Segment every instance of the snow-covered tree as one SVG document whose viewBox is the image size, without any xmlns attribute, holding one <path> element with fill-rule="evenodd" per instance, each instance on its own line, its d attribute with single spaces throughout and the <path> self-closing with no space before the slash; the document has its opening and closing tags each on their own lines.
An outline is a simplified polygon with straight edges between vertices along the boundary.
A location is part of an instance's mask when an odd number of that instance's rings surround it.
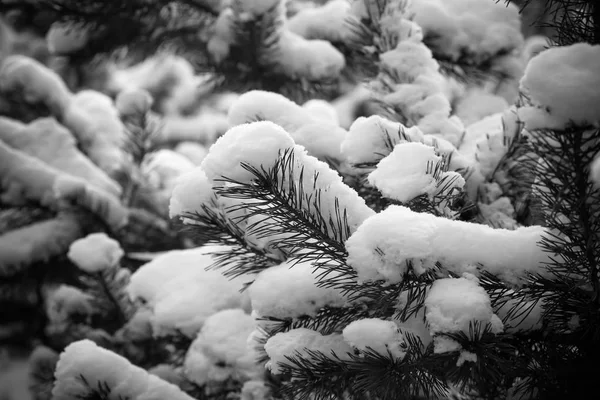
<svg viewBox="0 0 600 400">
<path fill-rule="evenodd" d="M 572 14 L 594 16 L 594 2 L 547 1 L 549 7 L 558 7 L 556 38 L 523 38 L 518 8 L 491 0 L 338 0 L 322 1 L 238 0 L 16 1 L 0 2 L 0 34 L 0 138 L 0 294 L 0 338 L 30 340 L 37 347 L 29 357 L 29 390 L 14 395 L 51 400 L 247 399 L 523 399 L 588 398 L 597 385 L 600 327 L 599 221 L 600 173 L 600 55 L 594 19 L 575 21 Z M 569 34 L 569 24 L 578 24 L 581 30 Z M 41 42 L 46 56 L 34 56 Z"/>
</svg>

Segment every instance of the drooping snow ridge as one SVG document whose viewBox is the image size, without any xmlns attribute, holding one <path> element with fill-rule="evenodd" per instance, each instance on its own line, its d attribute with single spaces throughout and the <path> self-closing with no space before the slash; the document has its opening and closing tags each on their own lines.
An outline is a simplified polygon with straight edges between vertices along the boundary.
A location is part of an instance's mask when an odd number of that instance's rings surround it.
<svg viewBox="0 0 600 400">
<path fill-rule="evenodd" d="M 330 158 L 341 159 L 340 148 L 341 143 L 348 133 L 338 125 L 336 110 L 328 103 L 321 100 L 312 100 L 301 106 L 278 93 L 255 90 L 243 94 L 234 102 L 228 112 L 228 120 L 231 127 L 254 121 L 258 118 L 264 120 L 270 121 L 282 127 L 293 138 L 294 142 L 304 146 L 310 154 L 318 158 Z"/>
<path fill-rule="evenodd" d="M 324 355 L 333 358 L 333 354 L 342 359 L 348 359 L 353 350 L 344 340 L 341 334 L 322 335 L 318 332 L 305 328 L 297 328 L 287 332 L 279 333 L 269 338 L 264 347 L 270 359 L 265 366 L 274 374 L 281 374 L 281 365 L 292 365 L 286 357 L 292 357 L 300 355 L 307 359 L 309 356 L 306 350 L 320 352 Z"/>
<path fill-rule="evenodd" d="M 503 325 L 501 321 L 493 312 L 489 295 L 479 284 L 478 279 L 468 273 L 463 278 L 451 278 L 439 279 L 434 282 L 425 299 L 426 317 L 431 334 L 457 332 L 461 331 L 468 335 L 471 323 L 479 322 L 482 329 L 488 324 L 494 334 L 503 331 Z M 439 353 L 456 350 L 456 345 L 447 339 L 439 340 L 434 335 L 434 352 Z"/>
<path fill-rule="evenodd" d="M 253 174 L 243 168 L 240 163 L 245 163 L 255 167 L 271 168 L 278 158 L 280 151 L 293 147 L 295 143 L 290 135 L 281 127 L 270 121 L 261 121 L 232 127 L 211 146 L 209 153 L 203 161 L 201 167 L 210 181 L 212 182 L 223 177 L 246 183 L 250 182 L 253 178 Z"/>
<path fill-rule="evenodd" d="M 119 262 L 124 254 L 123 250 L 120 246 L 119 242 L 109 237 L 104 233 L 93 233 L 81 239 L 77 240 L 71 244 L 67 257 L 82 270 L 91 273 L 97 273 L 109 268 L 116 266 Z"/>
<path fill-rule="evenodd" d="M 260 272 L 248 290 L 253 310 L 261 317 L 271 317 L 283 319 L 300 317 L 304 315 L 315 316 L 320 309 L 325 306 L 342 307 L 347 301 L 340 291 L 333 288 L 317 287 L 317 273 L 313 272 L 314 266 L 310 263 L 306 262 L 295 264 L 288 261 Z"/>
<path fill-rule="evenodd" d="M 403 335 L 395 322 L 373 318 L 368 318 L 351 322 L 343 331 L 343 337 L 346 342 L 353 347 L 363 352 L 371 350 L 385 356 L 389 354 L 395 359 L 404 359 L 408 346 Z"/>
<path fill-rule="evenodd" d="M 411 9 L 414 13 L 415 22 L 422 27 L 425 36 L 434 38 L 431 43 L 435 50 L 442 53 L 453 61 L 466 56 L 475 63 L 480 63 L 497 54 L 511 51 L 522 46 L 524 40 L 521 33 L 521 22 L 518 8 L 512 4 L 506 5 L 491 1 L 469 0 L 421 0 L 411 2 Z"/>
<path fill-rule="evenodd" d="M 110 396 L 115 399 L 158 400 L 162 399 L 183 400 L 194 400 L 176 386 L 150 374 L 145 370 L 133 365 L 126 359 L 112 352 L 98 346 L 90 340 L 80 340 L 69 345 L 60 356 L 55 373 L 56 381 L 52 390 L 53 399 L 74 400 L 83 398 L 88 395 L 91 389 L 99 388 L 106 384 L 110 389 Z M 86 383 L 80 378 L 85 377 Z"/>
<path fill-rule="evenodd" d="M 173 218 L 187 214 L 197 212 L 201 213 L 203 205 L 209 205 L 215 195 L 212 188 L 213 184 L 208 178 L 201 167 L 197 167 L 183 174 L 178 177 L 174 188 L 173 188 L 169 206 L 169 217 Z M 186 218 L 183 218 L 185 223 Z"/>
<path fill-rule="evenodd" d="M 155 336 L 165 336 L 178 330 L 191 338 L 201 329 L 206 319 L 218 311 L 231 308 L 241 308 L 249 310 L 249 300 L 246 294 L 239 293 L 244 283 L 243 278 L 227 279 L 219 270 L 205 270 L 215 262 L 210 252 L 226 250 L 222 247 L 212 247 L 207 246 L 193 249 L 171 251 L 161 255 L 141 267 L 133 274 L 127 290 L 132 298 L 142 300 L 154 311 L 151 320 Z"/>
<path fill-rule="evenodd" d="M 240 309 L 230 309 L 217 312 L 208 318 L 188 350 L 184 364 L 184 373 L 191 381 L 201 386 L 209 382 L 222 382 L 229 379 L 234 379 L 239 382 L 243 382 L 253 378 L 259 378 L 264 369 L 256 363 L 258 356 L 252 347 L 247 344 L 247 339 L 254 329 L 254 320 L 251 316 Z"/>
<path fill-rule="evenodd" d="M 600 85 L 600 45 L 590 45 L 583 42 L 569 46 L 555 47 L 544 51 L 531 59 L 520 82 L 520 89 L 531 101 L 533 105 L 520 108 L 519 115 L 525 124 L 526 129 L 530 130 L 547 128 L 552 129 L 562 129 L 571 123 L 580 126 L 593 125 L 597 126 L 600 121 L 600 93 L 597 89 Z"/>
<path fill-rule="evenodd" d="M 376 169 L 368 177 L 368 182 L 379 189 L 384 196 L 402 202 L 407 202 L 420 195 L 425 194 L 431 196 L 435 192 L 437 180 L 432 173 L 428 173 L 428 166 L 434 166 L 443 160 L 436 153 L 434 148 L 417 142 L 406 142 L 396 145 L 392 153 L 379 162 Z"/>
<path fill-rule="evenodd" d="M 517 285 L 524 283 L 529 273 L 546 275 L 550 273 L 543 264 L 549 261 L 548 255 L 537 246 L 546 230 L 540 226 L 521 227 L 515 230 L 495 229 L 484 225 L 452 220 L 425 213 L 417 213 L 404 206 L 390 206 L 385 210 L 366 220 L 346 242 L 348 253 L 348 263 L 357 271 L 359 281 L 383 280 L 392 283 L 400 283 L 407 268 L 407 261 L 412 261 L 413 269 L 417 274 L 432 268 L 438 260 L 445 268 L 458 273 L 465 271 L 468 265 L 480 263 L 482 269 L 497 276 L 510 284 Z"/>
</svg>

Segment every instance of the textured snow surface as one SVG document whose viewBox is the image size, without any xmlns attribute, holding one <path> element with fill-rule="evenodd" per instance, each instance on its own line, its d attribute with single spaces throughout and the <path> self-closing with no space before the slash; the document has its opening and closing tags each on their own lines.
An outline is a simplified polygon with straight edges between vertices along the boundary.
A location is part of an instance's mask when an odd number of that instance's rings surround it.
<svg viewBox="0 0 600 400">
<path fill-rule="evenodd" d="M 212 184 L 207 177 L 204 171 L 201 167 L 197 167 L 179 176 L 172 191 L 169 207 L 169 216 L 172 218 L 190 213 L 202 213 L 202 206 L 209 204 L 214 197 L 214 193 L 212 188 Z"/>
<path fill-rule="evenodd" d="M 333 106 L 322 100 L 311 100 L 302 105 L 298 105 L 281 94 L 258 90 L 254 90 L 242 94 L 231 106 L 228 112 L 228 119 L 230 126 L 234 126 L 254 121 L 259 119 L 273 122 L 286 130 L 296 143 L 305 147 L 311 155 L 321 159 L 330 157 L 341 160 L 340 146 L 347 134 L 346 130 L 339 127 L 337 112 Z"/>
<path fill-rule="evenodd" d="M 241 278 L 231 280 L 225 277 L 217 270 L 206 270 L 214 261 L 209 251 L 227 251 L 222 247 L 205 247 L 192 249 L 171 251 L 161 255 L 141 267 L 132 275 L 130 284 L 127 289 L 131 297 L 143 300 L 154 311 L 151 320 L 155 336 L 163 336 L 179 330 L 189 336 L 194 336 L 202 327 L 206 319 L 218 311 L 231 308 L 249 308 L 247 295 L 240 293 L 244 283 Z"/>
<path fill-rule="evenodd" d="M 384 196 L 403 202 L 407 202 L 422 194 L 432 195 L 436 188 L 437 181 L 432 173 L 427 173 L 443 159 L 435 153 L 435 148 L 416 142 L 406 142 L 397 145 L 390 155 L 380 161 L 375 171 L 369 174 L 368 182 L 379 189 Z"/>
<path fill-rule="evenodd" d="M 295 143 L 290 135 L 281 127 L 270 121 L 262 121 L 239 125 L 231 128 L 211 146 L 209 153 L 203 161 L 201 165 L 210 181 L 224 177 L 247 183 L 252 180 L 253 175 L 242 167 L 240 163 L 245 163 L 255 167 L 263 167 L 267 169 L 273 166 L 281 150 L 293 147 Z"/>
<path fill-rule="evenodd" d="M 304 328 L 298 328 L 283 333 L 279 333 L 269 338 L 265 346 L 265 350 L 271 360 L 265 365 L 272 373 L 277 374 L 281 373 L 281 365 L 291 365 L 285 356 L 292 357 L 300 355 L 304 358 L 310 358 L 307 350 L 319 352 L 326 356 L 333 358 L 333 354 L 342 359 L 348 358 L 347 353 L 353 353 L 352 348 L 345 342 L 341 334 L 322 335 L 318 332 Z"/>
<path fill-rule="evenodd" d="M 189 379 L 199 385 L 203 385 L 210 381 L 224 381 L 228 379 L 234 379 L 241 382 L 251 379 L 260 377 L 262 368 L 256 363 L 258 355 L 247 341 L 255 326 L 253 318 L 241 309 L 229 309 L 218 312 L 207 318 L 201 330 L 188 350 L 184 364 L 185 374 Z"/>
<path fill-rule="evenodd" d="M 120 246 L 118 241 L 110 238 L 104 233 L 93 233 L 82 239 L 77 240 L 71 244 L 67 257 L 81 269 L 89 273 L 96 273 L 112 267 L 118 264 L 124 253 Z"/>
<path fill-rule="evenodd" d="M 472 275 L 465 273 L 463 278 L 451 278 L 439 279 L 434 282 L 425 299 L 426 317 L 431 334 L 435 335 L 439 333 L 462 332 L 469 335 L 472 324 L 479 323 L 479 330 L 489 325 L 493 333 L 499 333 L 504 329 L 501 321 L 492 311 L 490 298 L 486 292 L 479 284 L 478 280 Z M 434 349 L 436 353 L 458 350 L 460 346 L 451 339 L 442 336 L 438 337 L 434 336 Z"/>
<path fill-rule="evenodd" d="M 363 352 L 372 351 L 388 357 L 389 353 L 393 358 L 400 359 L 404 358 L 407 348 L 404 338 L 397 324 L 392 321 L 383 320 L 376 318 L 368 318 L 354 321 L 344 328 L 343 333 L 344 340 L 353 347 Z"/>
<path fill-rule="evenodd" d="M 56 382 L 52 390 L 53 398 L 64 400 L 74 400 L 83 398 L 89 394 L 90 388 L 97 388 L 105 384 L 111 388 L 111 398 L 124 398 L 142 400 L 159 400 L 163 399 L 182 400 L 192 400 L 194 399 L 181 391 L 178 387 L 150 374 L 143 369 L 133 365 L 126 359 L 112 352 L 98 346 L 90 340 L 82 340 L 68 345 L 59 358 L 55 373 Z M 86 379 L 87 385 L 82 381 L 81 376 Z"/>
<path fill-rule="evenodd" d="M 493 1 L 467 0 L 419 0 L 412 1 L 411 8 L 415 15 L 415 22 L 422 27 L 423 31 L 426 36 L 434 37 L 432 44 L 436 50 L 456 61 L 466 55 L 476 62 L 480 62 L 502 51 L 509 51 L 522 45 L 521 24 L 518 8 L 512 4 L 497 3 Z"/>
<path fill-rule="evenodd" d="M 263 317 L 288 318 L 293 318 L 305 315 L 315 316 L 319 309 L 325 306 L 343 306 L 347 301 L 338 290 L 331 288 L 317 287 L 317 272 L 313 274 L 313 264 L 305 262 L 294 265 L 290 262 L 286 262 L 277 266 L 271 267 L 259 273 L 254 282 L 248 289 L 253 310 Z"/>
<path fill-rule="evenodd" d="M 549 261 L 548 256 L 537 245 L 546 229 L 539 226 L 522 227 L 515 230 L 495 229 L 485 225 L 452 220 L 424 213 L 416 213 L 405 207 L 399 206 L 392 206 L 365 221 L 347 241 L 346 246 L 349 254 L 348 263 L 356 270 L 360 281 L 383 280 L 393 283 L 400 282 L 408 268 L 406 261 L 412 261 L 414 272 L 419 273 L 433 267 L 437 260 L 446 268 L 459 273 L 466 270 L 471 265 L 481 263 L 481 268 L 513 284 L 520 284 L 529 273 L 549 274 L 542 263 Z"/>
<path fill-rule="evenodd" d="M 519 110 L 519 115 L 525 123 L 527 129 L 546 128 L 563 128 L 571 122 L 576 125 L 597 124 L 600 120 L 600 73 L 600 45 L 593 46 L 585 43 L 579 43 L 569 46 L 555 47 L 542 52 L 530 61 L 520 82 L 520 89 L 533 103 L 533 107 L 524 107 Z"/>
</svg>

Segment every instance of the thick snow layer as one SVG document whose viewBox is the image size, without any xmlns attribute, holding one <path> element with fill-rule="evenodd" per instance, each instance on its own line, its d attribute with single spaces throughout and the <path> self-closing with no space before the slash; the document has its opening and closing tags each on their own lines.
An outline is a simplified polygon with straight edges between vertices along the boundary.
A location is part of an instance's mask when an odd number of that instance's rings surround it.
<svg viewBox="0 0 600 400">
<path fill-rule="evenodd" d="M 288 20 L 286 27 L 291 31 L 307 39 L 321 39 L 333 42 L 344 42 L 355 36 L 350 25 L 347 21 L 350 15 L 351 4 L 345 0 L 332 0 L 320 7 L 308 8 L 301 10 Z"/>
<path fill-rule="evenodd" d="M 156 188 L 161 190 L 170 197 L 174 188 L 176 185 L 180 176 L 191 171 L 195 168 L 194 164 L 186 157 L 172 150 L 166 149 L 161 149 L 147 156 L 142 165 L 142 171 L 148 179 Z"/>
<path fill-rule="evenodd" d="M 75 287 L 62 284 L 56 288 L 49 290 L 46 300 L 46 305 L 45 309 L 49 321 L 54 324 L 71 323 L 70 319 L 76 315 L 89 317 L 94 311 L 93 303 L 94 299 L 92 295 L 86 293 Z"/>
<path fill-rule="evenodd" d="M 258 168 L 263 167 L 267 169 L 273 166 L 278 157 L 280 151 L 293 147 L 294 143 L 293 139 L 284 129 L 270 121 L 261 121 L 237 126 L 230 129 L 211 146 L 209 153 L 201 165 L 210 181 L 224 177 L 247 183 L 253 179 L 253 174 L 241 167 L 242 162 Z"/>
<path fill-rule="evenodd" d="M 518 8 L 512 4 L 508 5 L 491 1 L 469 0 L 421 0 L 411 2 L 411 8 L 414 13 L 415 22 L 422 27 L 425 36 L 430 37 L 432 46 L 439 52 L 454 60 L 467 56 L 474 62 L 481 62 L 501 52 L 508 52 L 522 46 L 521 23 Z"/>
<path fill-rule="evenodd" d="M 478 280 L 471 275 L 466 277 L 458 278 L 449 278 L 439 279 L 434 282 L 425 299 L 426 317 L 431 334 L 463 331 L 462 332 L 469 334 L 469 324 L 476 322 L 482 323 L 482 327 L 490 323 L 496 333 L 502 331 L 502 326 L 494 317 L 489 296 L 483 288 L 479 285 Z"/>
<path fill-rule="evenodd" d="M 416 213 L 403 206 L 391 206 L 382 212 L 366 220 L 348 240 L 345 244 L 349 254 L 348 262 L 357 272 L 360 281 L 383 280 L 393 283 L 402 282 L 403 275 L 407 270 L 407 261 L 412 261 L 415 271 L 422 271 L 434 266 L 437 260 L 446 268 L 461 274 L 468 264 L 481 264 L 481 268 L 512 284 L 522 283 L 528 273 L 549 274 L 543 263 L 549 261 L 548 255 L 537 246 L 546 230 L 539 226 L 522 227 L 515 230 L 495 229 L 484 225 L 452 220 L 424 213 Z"/>
<path fill-rule="evenodd" d="M 597 188 L 600 188 L 600 154 L 597 154 L 590 166 L 590 178 L 591 180 Z"/>
<path fill-rule="evenodd" d="M 338 77 L 345 66 L 345 59 L 343 54 L 332 45 L 329 41 L 323 40 L 308 40 L 293 32 L 283 29 L 279 41 L 279 50 L 278 54 L 277 65 L 286 75 L 294 77 L 302 77 L 312 80 L 319 80 Z"/>
<path fill-rule="evenodd" d="M 376 318 L 368 318 L 354 321 L 344 328 L 343 333 L 344 340 L 353 347 L 362 352 L 367 352 L 370 350 L 385 356 L 389 354 L 396 359 L 403 359 L 406 354 L 408 346 L 397 324 L 392 321 L 383 320 Z"/>
<path fill-rule="evenodd" d="M 157 400 L 161 399 L 184 400 L 194 400 L 177 387 L 152 375 L 143 369 L 133 365 L 126 359 L 112 352 L 98 346 L 89 340 L 82 340 L 69 345 L 61 355 L 56 368 L 55 375 L 56 381 L 52 390 L 53 398 L 64 400 L 74 400 L 83 398 L 89 394 L 91 388 L 98 388 L 105 384 L 111 389 L 110 394 L 112 399 L 125 398 L 141 400 Z M 85 377 L 86 383 L 80 378 Z"/>
<path fill-rule="evenodd" d="M 499 318 L 500 318 L 504 321 L 506 332 L 510 333 L 515 332 L 522 331 L 537 330 L 542 328 L 543 300 L 541 299 L 534 301 L 525 301 L 518 297 L 514 298 L 509 298 L 499 307 L 495 311 Z M 505 296 L 510 297 L 512 293 L 508 292 Z"/>
<path fill-rule="evenodd" d="M 175 185 L 172 191 L 169 207 L 169 214 L 170 218 L 174 218 L 180 216 L 190 213 L 202 213 L 202 205 L 209 205 L 214 196 L 213 185 L 209 180 L 201 167 L 197 167 L 183 174 L 178 177 Z"/>
<path fill-rule="evenodd" d="M 342 153 L 348 162 L 352 164 L 375 163 L 388 155 L 396 144 L 402 140 L 400 132 L 404 132 L 412 141 L 419 141 L 423 140 L 423 134 L 417 127 L 407 128 L 400 123 L 391 121 L 379 116 L 371 116 L 369 117 L 360 117 L 354 121 L 350 128 L 346 137 L 341 146 Z"/>
<path fill-rule="evenodd" d="M 600 123 L 600 91 L 596 88 L 600 87 L 600 45 L 593 46 L 585 43 L 579 43 L 570 46 L 556 47 L 544 51 L 532 59 L 527 66 L 524 77 L 520 80 L 520 89 L 531 101 L 533 106 L 520 108 L 519 114 L 527 129 L 550 128 L 560 129 L 571 123 L 577 125 L 596 124 Z"/>
<path fill-rule="evenodd" d="M 235 41 L 235 33 L 236 35 L 235 26 L 235 14 L 232 8 L 223 8 L 221 11 L 216 21 L 213 26 L 213 35 L 208 42 L 207 47 L 208 50 L 218 64 L 229 56 L 230 47 Z"/>
<path fill-rule="evenodd" d="M 379 162 L 375 171 L 369 174 L 368 182 L 379 189 L 384 196 L 402 202 L 407 202 L 420 195 L 425 194 L 430 196 L 435 192 L 437 180 L 432 173 L 427 173 L 443 159 L 435 153 L 435 148 L 416 142 L 407 142 L 396 145 L 392 153 Z"/>
<path fill-rule="evenodd" d="M 486 91 L 481 88 L 473 88 L 466 92 L 464 96 L 461 97 L 455 105 L 453 111 L 456 116 L 459 117 L 464 124 L 468 129 L 468 126 L 481 120 L 484 118 L 497 113 L 501 113 L 509 107 L 508 102 L 502 97 Z"/>
<path fill-rule="evenodd" d="M 99 272 L 117 265 L 124 254 L 124 252 L 121 248 L 118 241 L 110 238 L 104 233 L 93 233 L 82 239 L 77 240 L 71 244 L 67 257 L 81 269 L 89 273 L 94 273 Z"/>
<path fill-rule="evenodd" d="M 251 316 L 240 309 L 229 309 L 218 312 L 207 318 L 202 328 L 188 350 L 184 364 L 185 375 L 192 381 L 201 386 L 209 382 L 216 382 L 234 379 L 240 382 L 259 377 L 262 369 L 256 362 L 258 356 L 251 346 L 247 344 L 247 339 L 254 329 L 254 320 Z"/>
<path fill-rule="evenodd" d="M 340 150 L 341 142 L 345 139 L 347 132 L 338 126 L 337 114 L 333 106 L 322 100 L 310 100 L 302 106 L 297 104 L 280 94 L 266 91 L 254 90 L 242 95 L 234 102 L 228 112 L 228 120 L 231 127 L 255 121 L 259 119 L 273 122 L 287 131 L 296 143 L 305 147 L 310 154 L 321 159 L 331 157 L 337 159 L 341 159 Z"/>
<path fill-rule="evenodd" d="M 269 387 L 264 380 L 251 380 L 244 383 L 241 390 L 240 396 L 240 400 L 261 400 L 269 398 L 271 392 Z"/>
<path fill-rule="evenodd" d="M 304 328 L 298 328 L 283 333 L 279 333 L 269 338 L 264 348 L 270 359 L 266 366 L 273 374 L 277 374 L 281 373 L 281 365 L 292 365 L 286 357 L 294 357 L 299 355 L 305 358 L 311 358 L 306 351 L 309 350 L 321 353 L 332 358 L 334 354 L 341 359 L 348 358 L 348 354 L 352 354 L 353 350 L 344 340 L 341 334 L 322 335 L 318 332 Z"/>
<path fill-rule="evenodd" d="M 88 44 L 90 33 L 88 28 L 71 24 L 59 23 L 53 23 L 46 36 L 46 40 L 48 45 L 48 49 L 52 54 L 61 55 L 67 55 L 78 51 L 84 48 Z"/>
<path fill-rule="evenodd" d="M 314 202 L 318 202 L 319 212 L 331 232 L 337 228 L 337 215 L 343 215 L 341 208 L 346 209 L 348 226 L 352 232 L 368 217 L 374 213 L 354 190 L 344 184 L 340 175 L 325 163 L 312 156 L 308 155 L 303 146 L 295 145 L 290 135 L 280 127 L 271 122 L 263 121 L 249 124 L 239 125 L 231 129 L 212 146 L 207 156 L 201 165 L 209 180 L 213 181 L 223 176 L 245 183 L 253 181 L 253 175 L 241 167 L 242 162 L 259 169 L 269 169 L 280 159 L 283 151 L 288 150 L 293 151 L 294 169 L 293 182 L 289 182 L 288 170 L 282 178 L 281 190 L 287 190 L 292 183 L 298 196 L 303 195 L 302 206 L 310 213 L 315 214 Z M 318 200 L 314 195 L 314 187 L 322 190 Z M 298 190 L 300 183 L 304 190 Z"/>
<path fill-rule="evenodd" d="M 350 232 L 354 232 L 367 218 L 374 214 L 374 211 L 367 206 L 363 198 L 359 196 L 355 190 L 344 184 L 340 175 L 325 163 L 311 156 L 300 146 L 295 146 L 294 151 L 294 159 L 296 166 L 294 171 L 295 175 L 294 182 L 298 183 L 302 172 L 304 200 L 303 205 L 310 203 L 314 213 L 314 202 L 318 202 L 320 213 L 332 234 L 338 227 L 336 223 L 338 216 L 344 216 Z M 314 197 L 314 192 L 310 189 L 315 187 L 321 190 L 317 201 Z M 311 195 L 312 191 L 312 196 L 310 200 L 306 197 Z"/>
<path fill-rule="evenodd" d="M 451 106 L 446 90 L 445 80 L 439 70 L 439 65 L 433 57 L 431 50 L 418 40 L 406 40 L 398 44 L 396 48 L 381 55 L 382 68 L 398 82 L 390 93 L 388 88 L 384 90 L 383 100 L 398 109 L 413 125 L 417 125 L 424 133 L 444 137 L 455 145 L 459 143 L 464 128 L 459 120 L 451 117 Z"/>
<path fill-rule="evenodd" d="M 208 153 L 208 149 L 204 146 L 196 142 L 189 141 L 185 141 L 178 144 L 174 149 L 178 153 L 184 156 L 190 160 L 194 165 L 199 166 L 204 159 Z"/>
<path fill-rule="evenodd" d="M 194 336 L 202 327 L 206 319 L 218 311 L 231 308 L 249 308 L 247 295 L 240 293 L 244 283 L 241 278 L 231 280 L 225 277 L 217 270 L 205 270 L 215 261 L 209 252 L 227 250 L 221 247 L 200 247 L 195 249 L 171 251 L 161 255 L 141 267 L 133 274 L 127 290 L 132 298 L 144 300 L 153 311 L 152 321 L 155 337 L 173 333 L 178 330 L 189 336 Z"/>
<path fill-rule="evenodd" d="M 246 0 L 242 1 L 236 2 L 236 6 L 242 11 L 250 13 L 256 16 L 262 15 L 274 7 L 282 1 L 280 0 Z"/>
<path fill-rule="evenodd" d="M 298 317 L 304 315 L 315 316 L 321 307 L 328 306 L 342 306 L 347 302 L 340 291 L 333 288 L 317 287 L 317 273 L 313 273 L 314 266 L 310 263 L 299 263 L 295 265 L 291 262 L 286 262 L 262 271 L 248 289 L 253 310 L 261 317 L 273 317 L 282 319 Z"/>
<path fill-rule="evenodd" d="M 330 103 L 324 100 L 317 99 L 313 99 L 306 102 L 301 107 L 306 110 L 311 116 L 313 118 L 320 121 L 333 123 L 339 126 L 339 119 L 336 108 Z"/>
<path fill-rule="evenodd" d="M 149 92 L 143 89 L 132 88 L 130 89 L 125 89 L 119 93 L 115 101 L 115 105 L 121 116 L 143 116 L 149 111 L 153 103 L 153 99 Z"/>
</svg>

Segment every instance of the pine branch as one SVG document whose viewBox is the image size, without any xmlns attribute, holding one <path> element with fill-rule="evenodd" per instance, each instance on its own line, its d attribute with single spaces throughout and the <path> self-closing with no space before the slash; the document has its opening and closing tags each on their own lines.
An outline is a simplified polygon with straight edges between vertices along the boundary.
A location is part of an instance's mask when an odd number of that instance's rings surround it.
<svg viewBox="0 0 600 400">
<path fill-rule="evenodd" d="M 78 377 L 81 382 L 88 388 L 89 392 L 84 394 L 78 394 L 75 398 L 82 400 L 132 400 L 128 397 L 119 396 L 115 399 L 111 394 L 112 389 L 107 382 L 99 381 L 96 387 L 93 387 L 85 377 L 84 375 L 80 374 Z"/>
<path fill-rule="evenodd" d="M 273 245 L 296 262 L 312 262 L 316 271 L 320 287 L 336 287 L 348 292 L 356 289 L 356 272 L 344 262 L 347 255 L 344 243 L 350 235 L 346 209 L 335 199 L 335 215 L 323 216 L 321 212 L 321 191 L 317 175 L 312 188 L 305 188 L 303 183 L 304 167 L 296 171 L 293 149 L 287 149 L 280 157 L 271 169 L 259 168 L 243 163 L 242 167 L 254 175 L 253 183 L 242 183 L 225 177 L 221 181 L 221 186 L 216 188 L 217 195 L 242 200 L 237 210 L 245 210 L 245 220 L 256 216 L 260 222 L 253 223 L 247 228 L 250 233 L 260 238 L 274 238 Z"/>
<path fill-rule="evenodd" d="M 247 241 L 244 230 L 240 226 L 240 221 L 233 219 L 219 205 L 215 199 L 211 205 L 203 205 L 200 212 L 186 214 L 185 216 L 196 223 L 185 226 L 185 230 L 201 243 L 222 245 L 226 247 L 221 251 L 212 253 L 215 261 L 209 268 L 214 269 L 224 269 L 224 275 L 232 278 L 248 274 L 256 274 L 261 271 L 284 261 L 281 255 L 272 253 L 266 249 L 260 248 Z"/>
<path fill-rule="evenodd" d="M 344 355 L 326 354 L 319 351 L 304 349 L 304 354 L 300 353 L 288 356 L 285 364 L 280 364 L 283 375 L 289 378 L 282 386 L 281 391 L 284 397 L 288 399 L 310 398 L 319 399 L 345 398 L 352 399 L 372 399 L 385 400 L 408 399 L 423 395 L 428 398 L 441 397 L 447 388 L 440 376 L 440 371 L 430 356 L 432 349 L 424 349 L 419 338 L 405 332 L 405 338 L 408 343 L 406 356 L 402 359 L 394 359 L 391 354 L 383 355 L 371 350 L 363 352 L 359 355 L 351 354 Z"/>
<path fill-rule="evenodd" d="M 490 324 L 483 325 L 477 321 L 470 324 L 468 333 L 464 332 L 443 333 L 441 335 L 457 342 L 462 349 L 458 351 L 440 354 L 436 356 L 446 372 L 446 378 L 462 392 L 472 388 L 476 390 L 478 396 L 487 399 L 495 399 L 502 395 L 515 377 L 515 372 L 522 372 L 525 367 L 523 358 L 517 358 L 517 350 L 514 339 L 511 335 L 496 335 L 492 333 Z M 465 361 L 461 363 L 457 362 L 463 350 L 476 355 L 475 361 Z"/>
<path fill-rule="evenodd" d="M 552 22 L 547 22 L 537 21 L 539 27 L 549 27 L 555 31 L 555 40 L 557 44 L 563 46 L 581 42 L 586 42 L 592 44 L 600 44 L 600 6 L 596 0 L 545 0 L 544 5 L 545 14 L 551 16 Z M 521 11 L 532 4 L 532 0 L 524 0 L 521 7 Z M 507 4 L 513 2 L 510 0 L 504 0 Z"/>
</svg>

